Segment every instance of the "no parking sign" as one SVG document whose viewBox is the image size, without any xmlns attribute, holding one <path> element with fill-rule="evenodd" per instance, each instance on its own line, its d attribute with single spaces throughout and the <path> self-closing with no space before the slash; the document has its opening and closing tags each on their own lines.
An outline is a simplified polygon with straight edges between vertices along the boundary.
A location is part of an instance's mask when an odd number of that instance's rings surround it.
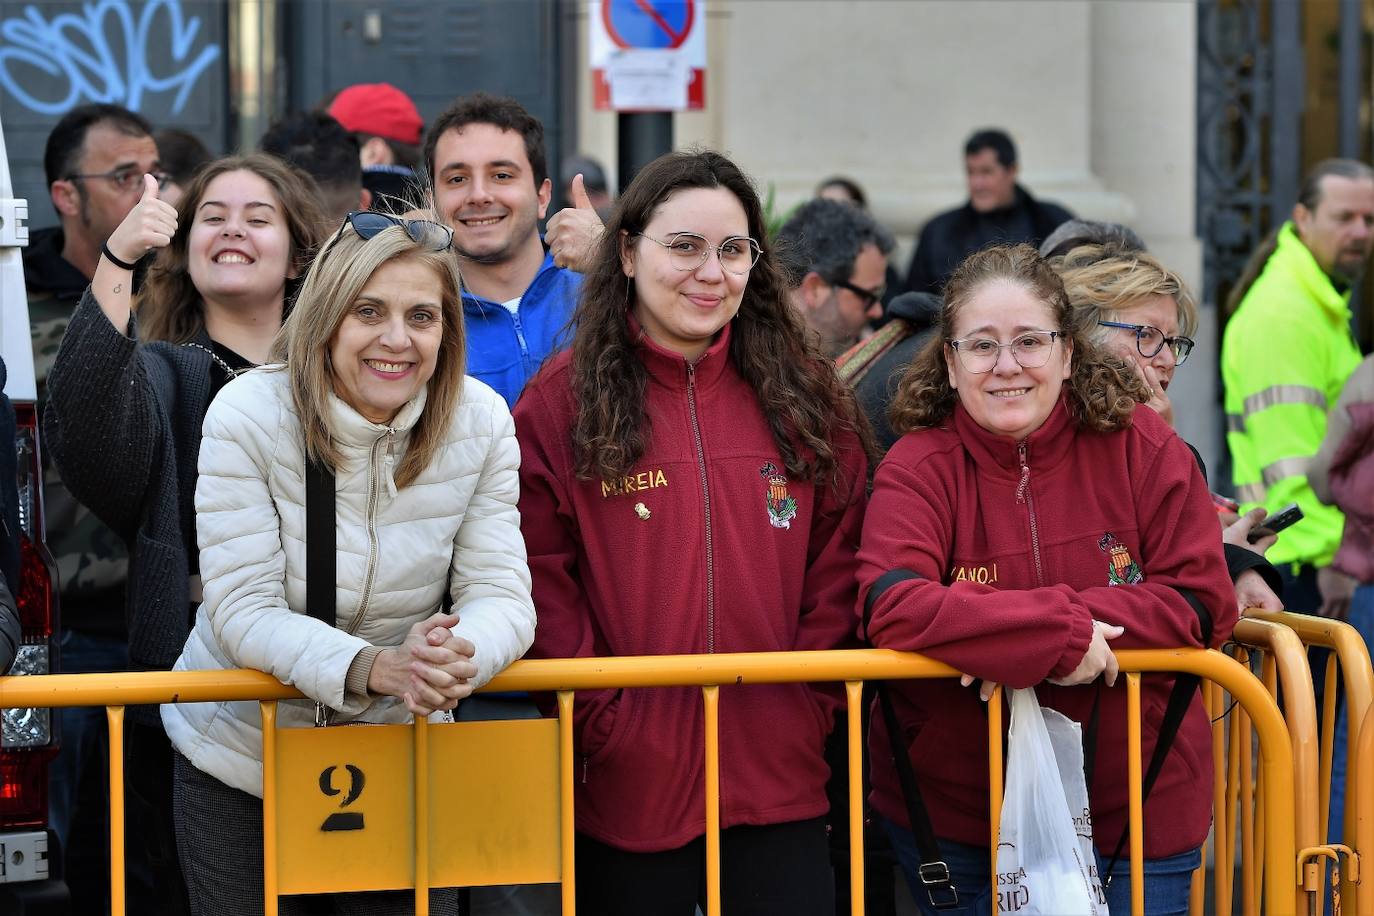
<svg viewBox="0 0 1374 916">
<path fill-rule="evenodd" d="M 594 106 L 600 110 L 635 111 L 667 111 L 704 109 L 706 54 L 704 0 L 591 0 L 589 7 L 590 55 L 593 72 Z"/>
</svg>

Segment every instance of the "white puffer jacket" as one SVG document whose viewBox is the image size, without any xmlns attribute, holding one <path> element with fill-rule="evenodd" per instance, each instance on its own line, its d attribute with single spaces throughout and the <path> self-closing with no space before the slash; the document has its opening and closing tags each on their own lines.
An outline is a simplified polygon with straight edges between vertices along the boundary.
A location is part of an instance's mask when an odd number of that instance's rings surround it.
<svg viewBox="0 0 1374 916">
<path fill-rule="evenodd" d="M 343 461 L 337 471 L 337 627 L 329 627 L 306 615 L 304 440 L 290 397 L 287 371 L 264 367 L 225 385 L 206 413 L 195 499 L 204 601 L 175 670 L 254 668 L 268 673 L 338 712 L 333 721 L 406 722 L 411 718 L 401 699 L 363 697 L 344 690 L 349 665 L 364 646 L 399 646 L 411 626 L 439 610 L 446 587 L 461 621 L 452 630 L 475 645 L 479 687 L 523 654 L 533 641 L 535 616 L 517 505 L 519 452 L 511 416 L 503 400 L 484 383 L 467 377 L 449 431 L 429 466 L 413 483 L 397 491 L 392 477 L 426 401 L 424 390 L 400 411 L 389 428 L 371 423 L 334 396 L 331 415 Z M 262 738 L 257 702 L 165 705 L 161 714 L 172 744 L 196 766 L 231 787 L 262 796 Z M 314 703 L 281 703 L 278 719 L 281 726 L 314 725 Z"/>
</svg>

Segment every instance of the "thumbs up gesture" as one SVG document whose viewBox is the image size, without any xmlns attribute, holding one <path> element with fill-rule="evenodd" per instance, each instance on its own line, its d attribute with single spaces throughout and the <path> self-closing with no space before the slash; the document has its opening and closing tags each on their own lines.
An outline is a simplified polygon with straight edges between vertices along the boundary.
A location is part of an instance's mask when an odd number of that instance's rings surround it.
<svg viewBox="0 0 1374 916">
<path fill-rule="evenodd" d="M 128 263 L 133 263 L 141 259 L 150 249 L 167 247 L 177 228 L 177 213 L 174 207 L 158 198 L 158 180 L 151 174 L 144 174 L 144 190 L 141 198 L 107 240 L 106 246 L 115 257 Z"/>
<path fill-rule="evenodd" d="M 545 239 L 557 265 L 583 273 L 590 267 L 599 240 L 604 229 L 604 225 L 593 207 L 585 189 L 583 176 L 579 173 L 574 177 L 569 190 L 572 206 L 559 211 L 548 221 Z"/>
</svg>

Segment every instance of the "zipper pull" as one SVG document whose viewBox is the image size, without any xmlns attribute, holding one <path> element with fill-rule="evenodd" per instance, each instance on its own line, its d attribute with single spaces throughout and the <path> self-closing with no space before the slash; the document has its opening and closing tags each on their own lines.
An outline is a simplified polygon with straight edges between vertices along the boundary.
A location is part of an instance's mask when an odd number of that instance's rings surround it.
<svg viewBox="0 0 1374 916">
<path fill-rule="evenodd" d="M 689 361 L 686 365 L 688 377 L 688 384 L 689 388 L 694 388 L 695 370 L 694 363 Z"/>
<path fill-rule="evenodd" d="M 383 461 L 384 467 L 384 476 L 389 496 L 394 500 L 397 495 L 397 489 L 395 484 L 393 472 L 394 468 L 394 457 L 392 451 L 394 432 L 392 428 L 388 427 L 386 436 L 387 440 L 386 449 Z"/>
<path fill-rule="evenodd" d="M 1030 470 L 1027 454 L 1027 446 L 1024 441 L 1018 444 L 1018 453 L 1021 469 L 1021 477 L 1016 492 L 1016 501 L 1019 503 L 1024 503 L 1026 499 L 1026 494 L 1029 482 Z"/>
<path fill-rule="evenodd" d="M 315 705 L 315 727 L 324 727 L 328 725 L 329 720 L 329 716 L 323 703 L 317 702 Z"/>
<path fill-rule="evenodd" d="M 582 759 L 582 778 L 581 782 L 585 785 L 588 780 L 588 759 L 585 755 Z"/>
</svg>

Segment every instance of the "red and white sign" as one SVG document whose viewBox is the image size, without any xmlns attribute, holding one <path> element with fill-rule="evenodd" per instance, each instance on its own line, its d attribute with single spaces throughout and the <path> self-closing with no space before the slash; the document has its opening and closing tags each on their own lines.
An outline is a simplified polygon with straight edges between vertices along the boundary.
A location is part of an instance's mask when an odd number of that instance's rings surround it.
<svg viewBox="0 0 1374 916">
<path fill-rule="evenodd" d="M 590 0 L 588 21 L 595 109 L 638 112 L 697 110 L 705 108 L 706 41 L 705 36 L 705 0 Z"/>
</svg>

